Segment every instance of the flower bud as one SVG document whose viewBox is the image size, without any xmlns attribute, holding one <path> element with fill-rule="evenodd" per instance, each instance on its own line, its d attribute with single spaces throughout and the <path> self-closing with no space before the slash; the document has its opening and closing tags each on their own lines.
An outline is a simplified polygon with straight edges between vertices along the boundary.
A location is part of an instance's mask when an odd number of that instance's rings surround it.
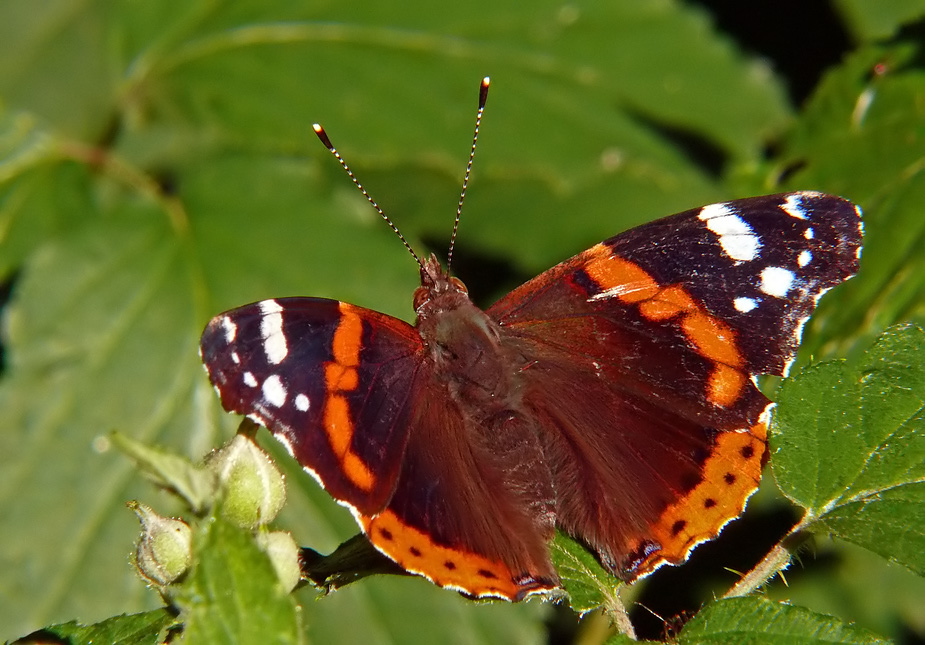
<svg viewBox="0 0 925 645">
<path fill-rule="evenodd" d="M 285 503 L 285 484 L 283 476 L 269 457 L 252 439 L 239 433 L 229 443 L 209 456 L 205 465 L 215 473 L 222 489 L 221 513 L 227 519 L 243 528 L 252 530 L 273 520 Z"/>
<path fill-rule="evenodd" d="M 149 507 L 137 502 L 131 502 L 127 505 L 137 514 L 142 526 L 142 535 L 136 547 L 135 564 L 141 576 L 151 583 L 160 586 L 166 586 L 176 581 L 187 571 L 191 563 L 191 529 L 185 522 L 160 516 Z"/>
</svg>

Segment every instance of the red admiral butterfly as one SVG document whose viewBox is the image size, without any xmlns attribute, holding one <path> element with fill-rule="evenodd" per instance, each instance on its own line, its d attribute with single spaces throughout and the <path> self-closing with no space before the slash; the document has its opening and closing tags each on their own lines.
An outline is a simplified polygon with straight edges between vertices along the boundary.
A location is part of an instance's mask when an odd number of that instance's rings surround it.
<svg viewBox="0 0 925 645">
<path fill-rule="evenodd" d="M 201 341 L 202 360 L 226 410 L 246 415 L 269 429 L 336 500 L 349 507 L 372 544 L 405 569 L 471 595 L 517 599 L 556 588 L 559 580 L 547 548 L 556 526 L 587 544 L 607 569 L 629 582 L 662 565 L 682 563 L 696 544 L 714 538 L 726 523 L 738 516 L 757 487 L 767 455 L 766 430 L 772 403 L 756 388 L 756 374 L 784 374 L 797 349 L 802 328 L 822 294 L 855 274 L 861 249 L 860 209 L 843 199 L 814 192 L 796 192 L 704 206 L 637 227 L 598 244 L 525 283 L 483 312 L 468 299 L 465 286 L 433 257 L 420 263 L 421 285 L 413 295 L 416 325 L 347 303 L 317 298 L 269 299 L 221 314 L 208 323 Z M 484 106 L 487 78 L 483 83 L 479 117 Z M 339 157 L 319 126 L 321 140 Z"/>
</svg>

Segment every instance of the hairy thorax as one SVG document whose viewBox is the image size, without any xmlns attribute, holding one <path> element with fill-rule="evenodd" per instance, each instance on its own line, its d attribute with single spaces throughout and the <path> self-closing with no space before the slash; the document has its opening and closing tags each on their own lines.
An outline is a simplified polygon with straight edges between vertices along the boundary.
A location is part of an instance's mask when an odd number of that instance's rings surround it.
<svg viewBox="0 0 925 645">
<path fill-rule="evenodd" d="M 518 353 L 502 345 L 498 325 L 472 303 L 462 282 L 449 276 L 432 260 L 425 264 L 427 270 L 425 284 L 415 295 L 418 331 L 424 342 L 424 348 L 437 379 L 445 383 L 450 397 L 468 420 L 485 423 L 508 412 L 518 413 L 520 406 L 520 370 L 526 362 Z"/>
</svg>

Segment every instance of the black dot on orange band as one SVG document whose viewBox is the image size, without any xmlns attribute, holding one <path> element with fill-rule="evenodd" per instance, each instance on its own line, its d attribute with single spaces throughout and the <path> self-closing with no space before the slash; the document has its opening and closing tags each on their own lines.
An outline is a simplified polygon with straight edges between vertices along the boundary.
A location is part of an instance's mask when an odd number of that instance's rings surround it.
<svg viewBox="0 0 925 645">
<path fill-rule="evenodd" d="M 754 455 L 754 448 L 752 445 L 748 445 L 741 448 L 740 453 L 743 458 L 747 459 L 751 459 Z"/>
<path fill-rule="evenodd" d="M 736 480 L 736 476 L 734 474 L 730 473 L 726 473 L 724 476 L 724 480 L 726 484 L 730 485 L 734 484 Z"/>
<path fill-rule="evenodd" d="M 448 560 L 443 563 L 443 565 L 447 570 L 451 570 L 451 571 L 456 569 L 456 564 L 453 562 Z"/>
<path fill-rule="evenodd" d="M 409 553 L 410 552 L 412 556 L 419 557 L 421 556 L 421 551 L 417 548 L 413 546 L 412 545 L 409 549 Z"/>
<path fill-rule="evenodd" d="M 704 508 L 707 509 L 712 508 L 717 505 L 715 504 L 717 503 L 715 499 L 711 498 L 707 498 L 704 502 Z"/>
<path fill-rule="evenodd" d="M 672 525 L 671 530 L 672 535 L 675 536 L 681 533 L 684 529 L 687 523 L 685 520 L 678 520 Z"/>
<path fill-rule="evenodd" d="M 490 571 L 483 569 L 479 569 L 477 573 L 478 573 L 479 576 L 490 579 L 495 579 L 496 575 Z"/>
<path fill-rule="evenodd" d="M 379 528 L 379 533 L 382 538 L 386 540 L 390 541 L 394 539 L 393 534 L 388 529 L 384 528 Z"/>
</svg>

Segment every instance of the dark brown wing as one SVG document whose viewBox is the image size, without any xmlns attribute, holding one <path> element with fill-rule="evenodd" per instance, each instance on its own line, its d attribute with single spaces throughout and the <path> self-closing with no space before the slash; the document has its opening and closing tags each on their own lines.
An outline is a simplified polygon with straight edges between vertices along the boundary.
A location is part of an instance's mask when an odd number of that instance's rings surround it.
<svg viewBox="0 0 925 645">
<path fill-rule="evenodd" d="M 386 511 L 360 520 L 372 544 L 406 569 L 425 576 L 441 586 L 453 588 L 473 596 L 494 596 L 518 601 L 528 594 L 555 588 L 559 582 L 546 548 L 553 529 L 551 514 L 546 524 L 531 501 L 543 498 L 542 479 L 537 472 L 511 472 L 526 466 L 542 467 L 542 456 L 529 441 L 518 441 L 518 437 L 536 436 L 532 421 L 512 413 L 498 420 L 484 433 L 467 428 L 458 408 L 452 405 L 444 385 L 423 371 L 414 398 L 417 404 L 406 447 L 400 480 Z M 522 487 L 511 487 L 512 478 L 523 483 Z"/>
<path fill-rule="evenodd" d="M 248 416 L 269 429 L 334 498 L 368 515 L 381 511 L 391 497 L 399 474 L 409 430 L 409 399 L 420 363 L 421 339 L 410 325 L 397 319 L 337 301 L 314 298 L 286 298 L 259 302 L 219 315 L 210 322 L 201 338 L 201 354 L 206 368 L 226 410 Z"/>
<path fill-rule="evenodd" d="M 861 240 L 859 210 L 843 199 L 813 193 L 800 193 L 743 200 L 705 207 L 653 222 L 607 240 L 520 287 L 487 311 L 505 329 L 504 342 L 534 362 L 527 366 L 524 402 L 542 427 L 557 493 L 558 525 L 589 543 L 616 573 L 631 581 L 662 564 L 682 562 L 696 543 L 715 537 L 725 523 L 737 516 L 758 484 L 766 450 L 765 435 L 769 401 L 754 387 L 754 374 L 783 372 L 795 354 L 801 329 L 820 295 L 856 272 Z"/>
<path fill-rule="evenodd" d="M 512 415 L 497 419 L 487 434 L 466 427 L 458 408 L 451 402 L 446 387 L 422 361 L 420 335 L 405 322 L 340 302 L 311 298 L 285 298 L 252 304 L 218 316 L 208 324 L 200 343 L 204 364 L 227 410 L 247 415 L 268 428 L 333 497 L 351 507 L 372 544 L 407 570 L 471 595 L 519 599 L 530 593 L 554 588 L 558 581 L 545 547 L 553 528 L 551 501 L 546 524 L 537 521 L 536 509 L 524 500 L 538 499 L 534 473 L 520 473 L 521 495 L 511 491 L 509 472 L 533 445 L 519 445 L 515 437 L 536 434 L 529 421 Z M 538 451 L 526 464 L 542 459 Z"/>
</svg>

